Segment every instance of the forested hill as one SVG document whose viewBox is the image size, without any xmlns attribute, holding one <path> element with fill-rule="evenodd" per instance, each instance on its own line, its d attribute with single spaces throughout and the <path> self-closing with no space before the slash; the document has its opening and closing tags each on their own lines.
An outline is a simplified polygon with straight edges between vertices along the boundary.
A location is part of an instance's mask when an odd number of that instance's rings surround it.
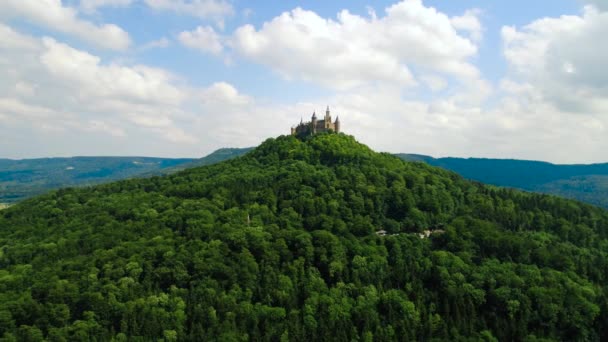
<svg viewBox="0 0 608 342">
<path fill-rule="evenodd" d="M 346 135 L 324 134 L 302 141 L 290 136 L 270 139 L 245 156 L 209 166 L 189 169 L 173 175 L 123 181 L 87 188 L 65 189 L 22 202 L 0 212 L 0 335 L 7 340 L 40 341 L 142 340 L 189 341 L 414 341 L 600 341 L 608 339 L 608 212 L 592 206 L 555 197 L 486 186 L 466 181 L 454 173 L 424 164 L 403 161 L 391 155 L 375 153 Z M 427 229 L 430 236 L 414 234 Z"/>
<path fill-rule="evenodd" d="M 221 148 L 200 159 L 180 159 L 137 157 L 91 157 L 51 158 L 16 160 L 0 159 L 0 203 L 12 203 L 62 187 L 99 184 L 122 179 L 169 174 L 193 167 L 208 165 L 244 155 L 254 148 Z M 429 156 L 413 154 L 397 154 L 402 160 L 423 162 L 456 172 L 466 178 L 488 184 L 556 195 L 581 201 L 608 208 L 608 164 L 574 165 L 559 165 L 536 161 L 469 158 L 434 158 Z"/>
<path fill-rule="evenodd" d="M 410 161 L 420 161 L 456 172 L 465 178 L 499 186 L 512 187 L 537 192 L 552 194 L 582 201 L 603 207 L 608 209 L 608 163 L 582 165 L 558 165 L 545 162 L 535 161 L 504 159 L 469 158 L 435 158 L 427 156 L 414 154 L 396 154 L 400 158 Z"/>
</svg>

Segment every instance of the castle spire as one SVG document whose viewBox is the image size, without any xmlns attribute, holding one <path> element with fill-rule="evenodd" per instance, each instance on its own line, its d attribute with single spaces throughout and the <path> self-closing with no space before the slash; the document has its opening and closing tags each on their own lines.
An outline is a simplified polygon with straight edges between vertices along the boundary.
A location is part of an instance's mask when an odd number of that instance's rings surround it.
<svg viewBox="0 0 608 342">
<path fill-rule="evenodd" d="M 336 116 L 336 119 L 334 125 L 334 130 L 336 133 L 340 133 L 340 125 L 341 125 L 340 123 L 339 116 Z"/>
<path fill-rule="evenodd" d="M 328 129 L 330 128 L 330 124 L 332 120 L 331 117 L 329 107 L 328 105 L 326 111 L 324 118 L 325 124 L 325 128 Z"/>
</svg>

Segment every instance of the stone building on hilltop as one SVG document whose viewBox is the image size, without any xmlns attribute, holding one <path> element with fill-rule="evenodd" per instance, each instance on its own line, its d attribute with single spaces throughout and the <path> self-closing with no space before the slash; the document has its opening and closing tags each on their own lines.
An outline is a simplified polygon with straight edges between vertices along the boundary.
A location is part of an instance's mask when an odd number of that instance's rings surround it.
<svg viewBox="0 0 608 342">
<path fill-rule="evenodd" d="M 340 122 L 337 116 L 335 122 L 333 122 L 330 114 L 329 105 L 326 110 L 324 118 L 320 120 L 318 120 L 315 112 L 313 112 L 312 117 L 310 122 L 303 122 L 303 120 L 296 126 L 291 128 L 291 135 L 312 135 L 323 132 L 327 132 L 331 131 L 339 133 L 340 131 Z"/>
</svg>

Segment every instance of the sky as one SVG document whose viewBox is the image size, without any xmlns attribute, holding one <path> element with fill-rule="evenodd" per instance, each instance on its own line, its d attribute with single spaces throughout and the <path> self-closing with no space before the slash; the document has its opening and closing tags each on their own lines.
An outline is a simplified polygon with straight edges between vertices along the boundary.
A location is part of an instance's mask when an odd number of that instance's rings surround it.
<svg viewBox="0 0 608 342">
<path fill-rule="evenodd" d="M 341 130 L 378 151 L 424 154 L 434 156 L 505 158 L 541 160 L 557 163 L 608 163 L 608 45 L 603 43 L 608 35 L 608 0 L 405 0 L 401 1 L 185 0 L 0 0 L 0 158 L 23 158 L 110 155 L 177 157 L 201 157 L 221 147 L 252 147 L 269 138 L 289 133 L 292 126 L 329 106 L 333 117 L 340 116 Z"/>
</svg>

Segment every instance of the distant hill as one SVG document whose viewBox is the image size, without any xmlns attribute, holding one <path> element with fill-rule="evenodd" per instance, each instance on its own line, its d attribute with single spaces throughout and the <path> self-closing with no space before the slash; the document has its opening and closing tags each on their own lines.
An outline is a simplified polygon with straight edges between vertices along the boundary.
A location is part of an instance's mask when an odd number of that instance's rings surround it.
<svg viewBox="0 0 608 342">
<path fill-rule="evenodd" d="M 72 157 L 70 158 L 49 158 L 14 160 L 8 159 L 0 159 L 0 203 L 11 203 L 43 193 L 49 190 L 64 187 L 89 185 L 133 177 L 143 173 L 154 172 L 188 162 L 193 159 L 177 159 L 138 157 Z"/>
<path fill-rule="evenodd" d="M 136 157 L 83 157 L 24 159 L 20 160 L 0 159 L 0 208 L 2 203 L 12 203 L 41 194 L 53 189 L 68 187 L 93 185 L 118 180 L 139 177 L 146 177 L 172 173 L 193 167 L 208 165 L 240 156 L 254 148 L 221 148 L 200 159 L 186 158 L 175 159 L 171 158 Z"/>
<path fill-rule="evenodd" d="M 169 174 L 189 168 L 209 165 L 241 156 L 254 149 L 254 147 L 250 147 L 246 148 L 223 148 L 219 149 L 204 157 L 199 159 L 194 159 L 188 162 L 171 167 L 161 170 L 161 174 Z"/>
<path fill-rule="evenodd" d="M 545 162 L 507 159 L 461 158 L 435 158 L 428 156 L 413 154 L 397 154 L 402 160 L 423 162 L 456 172 L 465 178 L 489 184 L 557 195 L 582 201 L 606 208 L 608 208 L 608 163 L 583 165 L 558 165 Z"/>
</svg>

